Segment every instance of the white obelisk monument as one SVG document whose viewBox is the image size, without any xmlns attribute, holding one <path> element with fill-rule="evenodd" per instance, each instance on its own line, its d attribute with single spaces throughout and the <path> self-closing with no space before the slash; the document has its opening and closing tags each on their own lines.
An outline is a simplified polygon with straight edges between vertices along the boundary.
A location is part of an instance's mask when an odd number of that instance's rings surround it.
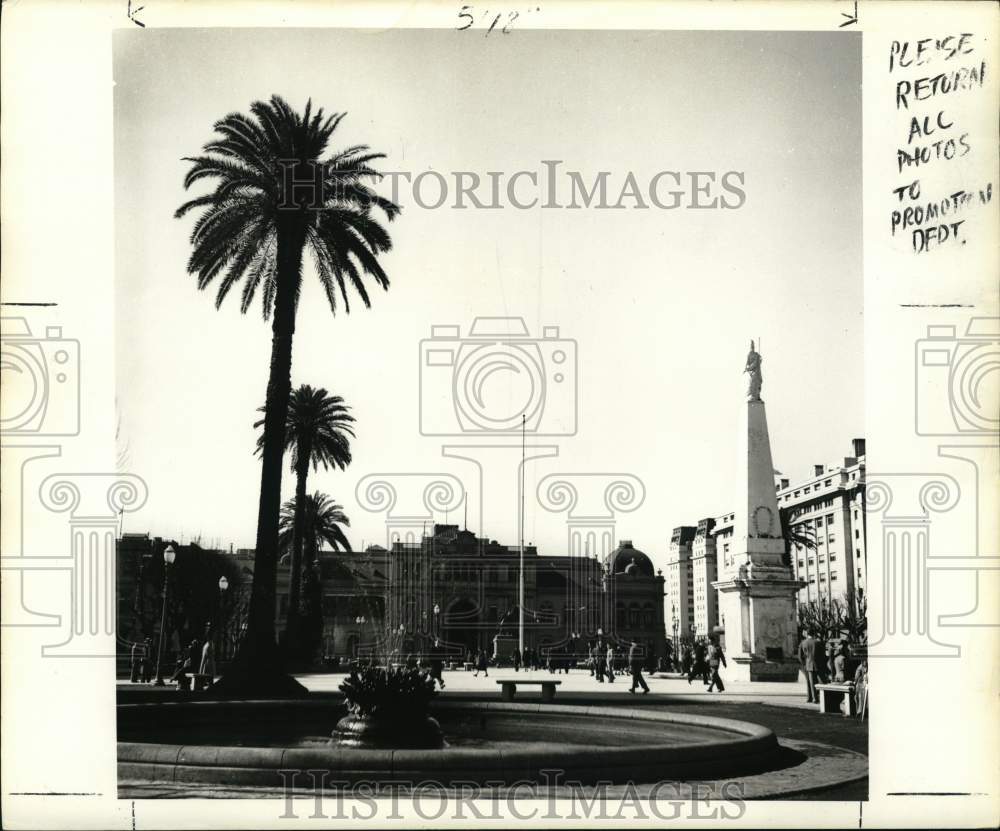
<svg viewBox="0 0 1000 831">
<path fill-rule="evenodd" d="M 724 626 L 729 678 L 735 681 L 795 681 L 798 677 L 796 609 L 796 594 L 804 584 L 793 576 L 790 566 L 784 563 L 785 549 L 777 503 L 774 473 L 764 401 L 759 397 L 762 384 L 761 358 L 752 341 L 744 372 L 749 376 L 746 399 L 742 404 L 737 472 L 737 501 L 729 550 L 714 586 L 719 592 L 719 607 Z"/>
</svg>

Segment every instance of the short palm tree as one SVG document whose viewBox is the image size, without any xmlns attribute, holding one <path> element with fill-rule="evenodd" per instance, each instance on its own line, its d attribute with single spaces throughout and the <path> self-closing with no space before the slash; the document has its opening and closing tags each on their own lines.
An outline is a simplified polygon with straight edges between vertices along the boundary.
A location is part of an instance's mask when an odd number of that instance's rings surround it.
<svg viewBox="0 0 1000 831">
<path fill-rule="evenodd" d="M 296 476 L 296 495 L 293 504 L 297 514 L 293 526 L 293 539 L 291 547 L 288 615 L 286 622 L 286 643 L 293 644 L 297 632 L 305 520 L 304 513 L 307 503 L 306 488 L 310 462 L 314 470 L 333 467 L 342 470 L 351 462 L 350 439 L 354 437 L 353 426 L 354 418 L 340 396 L 331 396 L 325 389 L 302 385 L 292 391 L 289 402 L 285 436 L 286 450 L 291 450 L 291 467 Z M 281 533 L 285 530 L 284 509 L 279 522 Z M 263 435 L 258 438 L 258 451 L 262 451 Z M 255 426 L 264 425 L 260 420 Z"/>
<path fill-rule="evenodd" d="M 345 115 L 324 116 L 322 109 L 312 112 L 311 100 L 300 115 L 277 95 L 268 100 L 251 103 L 250 114 L 231 113 L 214 124 L 216 136 L 204 146 L 204 155 L 186 159 L 192 164 L 184 180 L 185 189 L 204 179 L 214 182 L 214 189 L 179 206 L 176 217 L 199 211 L 191 236 L 192 250 L 187 266 L 202 291 L 216 282 L 216 306 L 221 304 L 237 284 L 242 282 L 241 311 L 248 311 L 259 289 L 263 316 L 271 319 L 272 346 L 266 395 L 254 573 L 247 633 L 238 655 L 218 688 L 224 692 L 302 689 L 282 672 L 275 642 L 275 598 L 282 469 L 296 314 L 302 281 L 303 252 L 308 248 L 332 311 L 336 314 L 339 296 L 348 312 L 350 287 L 368 307 L 371 301 L 364 280 L 366 275 L 385 290 L 390 282 L 377 257 L 391 248 L 390 237 L 377 218 L 394 219 L 399 206 L 375 193 L 370 185 L 381 177 L 371 162 L 385 157 L 359 144 L 325 157 L 329 140 Z"/>
<path fill-rule="evenodd" d="M 301 525 L 302 531 L 304 560 L 310 563 L 316 560 L 324 545 L 328 546 L 334 551 L 352 552 L 352 547 L 343 529 L 350 526 L 350 521 L 342 506 L 326 494 L 318 491 L 304 496 Z M 296 528 L 299 524 L 297 498 L 286 501 L 281 510 L 280 529 L 280 547 L 287 552 L 292 548 Z"/>
<path fill-rule="evenodd" d="M 793 551 L 801 549 L 808 550 L 816 550 L 818 546 L 815 528 L 811 522 L 794 524 L 791 515 L 784 509 L 779 509 L 779 513 L 785 550 L 784 557 L 787 564 L 791 564 Z"/>
<path fill-rule="evenodd" d="M 286 656 L 303 667 L 308 667 L 315 659 L 323 634 L 322 590 L 318 557 L 323 545 L 327 544 L 334 550 L 351 551 L 350 544 L 341 526 L 349 526 L 350 522 L 342 507 L 325 494 L 317 493 L 287 501 L 281 510 L 279 545 L 283 552 L 288 552 L 290 557 L 298 536 L 304 537 L 305 555 L 300 577 L 290 577 L 300 581 L 301 600 L 298 619 L 294 630 L 288 627 L 289 636 L 293 631 L 295 636 L 286 638 Z M 290 598 L 294 584 L 290 582 Z M 290 599 L 289 614 L 292 608 Z"/>
</svg>

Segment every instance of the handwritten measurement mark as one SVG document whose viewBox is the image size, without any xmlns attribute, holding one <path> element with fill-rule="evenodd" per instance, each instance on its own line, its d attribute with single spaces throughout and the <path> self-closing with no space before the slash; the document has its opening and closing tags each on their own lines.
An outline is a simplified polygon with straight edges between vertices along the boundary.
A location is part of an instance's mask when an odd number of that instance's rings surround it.
<svg viewBox="0 0 1000 831">
<path fill-rule="evenodd" d="M 841 13 L 841 17 L 846 18 L 846 21 L 840 24 L 838 28 L 843 28 L 850 25 L 856 24 L 858 21 L 858 4 L 855 0 L 853 15 L 850 15 L 846 13 Z"/>
<path fill-rule="evenodd" d="M 487 20 L 489 23 L 483 36 L 488 36 L 497 29 L 503 34 L 510 34 L 515 23 L 521 16 L 523 10 L 524 14 L 541 11 L 539 6 L 532 8 L 517 10 L 495 10 L 485 9 L 478 18 L 484 26 Z M 456 26 L 456 31 L 464 31 L 473 27 L 477 21 L 477 11 L 473 5 L 463 5 L 457 13 L 462 24 Z"/>
<path fill-rule="evenodd" d="M 145 28 L 145 24 L 138 20 L 136 16 L 139 12 L 143 10 L 145 6 L 140 6 L 134 9 L 133 10 L 131 0 L 128 0 L 127 16 L 130 21 L 143 28 Z"/>
</svg>

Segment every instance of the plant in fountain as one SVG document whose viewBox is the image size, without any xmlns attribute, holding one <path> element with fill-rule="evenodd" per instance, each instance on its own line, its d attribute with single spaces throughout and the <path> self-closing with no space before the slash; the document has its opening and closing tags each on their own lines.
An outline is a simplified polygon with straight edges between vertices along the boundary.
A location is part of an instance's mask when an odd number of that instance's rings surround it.
<svg viewBox="0 0 1000 831">
<path fill-rule="evenodd" d="M 414 748 L 440 747 L 444 743 L 440 725 L 428 712 L 431 701 L 436 694 L 434 679 L 417 668 L 391 666 L 390 660 L 393 650 L 389 649 L 384 657 L 384 665 L 371 664 L 354 667 L 339 687 L 345 696 L 349 713 L 339 721 L 333 734 L 340 744 L 359 747 Z M 394 638 L 386 639 L 389 646 L 394 639 L 402 640 L 404 632 L 401 627 Z"/>
</svg>

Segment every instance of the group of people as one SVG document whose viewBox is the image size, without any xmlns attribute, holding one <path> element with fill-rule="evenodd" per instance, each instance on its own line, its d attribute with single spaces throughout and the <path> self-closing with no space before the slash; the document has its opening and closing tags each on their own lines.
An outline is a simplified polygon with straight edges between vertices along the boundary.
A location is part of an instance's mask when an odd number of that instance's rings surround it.
<svg viewBox="0 0 1000 831">
<path fill-rule="evenodd" d="M 515 648 L 512 653 L 511 658 L 512 664 L 515 671 L 519 671 L 522 666 L 526 669 L 537 670 L 543 668 L 542 656 L 537 649 L 525 648 L 523 655 L 519 649 Z"/>
<path fill-rule="evenodd" d="M 820 683 L 847 683 L 846 663 L 848 656 L 846 641 L 826 644 L 821 638 L 821 633 L 807 631 L 799 647 L 799 659 L 807 684 L 807 703 L 818 703 L 819 699 L 816 685 Z M 858 712 L 862 712 L 868 683 L 868 674 L 867 659 L 863 659 L 856 670 L 853 679 Z"/>
<path fill-rule="evenodd" d="M 713 636 L 707 641 L 698 641 L 687 647 L 684 654 L 683 665 L 689 686 L 696 677 L 701 679 L 710 693 L 716 689 L 721 693 L 725 688 L 718 668 L 727 666 L 724 651 L 717 637 Z"/>
<path fill-rule="evenodd" d="M 599 683 L 613 683 L 616 674 L 624 674 L 624 650 L 616 651 L 613 644 L 606 645 L 601 641 L 597 641 L 590 649 L 590 668 L 591 676 L 596 678 Z M 628 651 L 627 661 L 632 683 L 629 692 L 634 694 L 638 688 L 642 689 L 644 694 L 649 692 L 649 687 L 642 674 L 643 669 L 646 659 L 643 648 L 635 641 L 631 641 Z"/>
<path fill-rule="evenodd" d="M 143 642 L 132 643 L 130 661 L 130 683 L 151 683 L 153 674 L 155 659 L 153 655 L 153 643 L 151 637 L 146 637 Z"/>
<path fill-rule="evenodd" d="M 169 680 L 177 683 L 180 689 L 190 689 L 190 675 L 197 674 L 208 676 L 214 680 L 216 668 L 212 639 L 209 631 L 203 644 L 196 638 L 184 649 L 178 653 L 174 671 Z M 133 643 L 130 656 L 130 682 L 135 683 L 151 683 L 156 667 L 156 657 L 152 637 L 146 637 L 143 642 Z"/>
</svg>

